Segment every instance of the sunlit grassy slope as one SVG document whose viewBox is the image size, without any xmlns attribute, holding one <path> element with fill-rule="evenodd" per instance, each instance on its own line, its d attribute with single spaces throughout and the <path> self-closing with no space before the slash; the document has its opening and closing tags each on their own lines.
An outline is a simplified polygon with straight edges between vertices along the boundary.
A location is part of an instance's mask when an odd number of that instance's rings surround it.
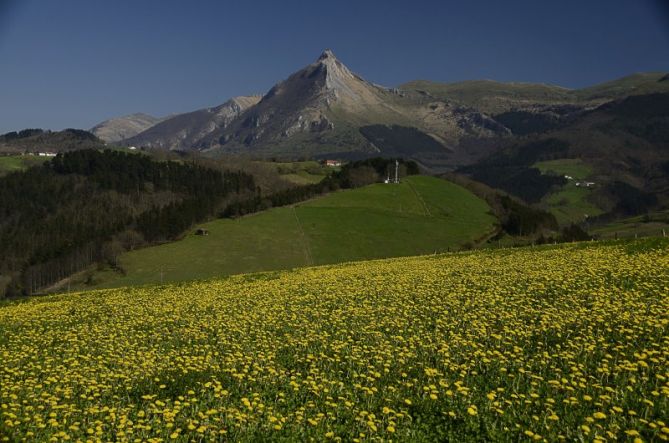
<svg viewBox="0 0 669 443">
<path fill-rule="evenodd" d="M 669 439 L 669 242 L 656 240 L 639 242 L 592 243 L 481 251 L 362 262 L 151 287 L 125 288 L 37 298 L 0 307 L 0 441 L 169 441 L 405 441 L 409 442 L 558 441 L 661 441 Z"/>
<path fill-rule="evenodd" d="M 335 169 L 340 169 L 326 166 L 316 161 L 286 162 L 274 162 L 264 161 L 260 163 L 275 170 L 281 177 L 289 182 L 299 185 L 303 185 L 317 183 L 321 181 L 326 177 L 328 173 Z"/>
<path fill-rule="evenodd" d="M 561 225 L 583 222 L 586 218 L 599 215 L 604 212 L 587 199 L 593 193 L 593 188 L 579 187 L 575 183 L 589 178 L 593 172 L 592 168 L 580 159 L 561 159 L 539 162 L 532 165 L 546 174 L 552 174 L 562 176 L 568 175 L 573 178 L 558 190 L 545 196 L 542 201 L 543 206 L 553 214 Z"/>
<path fill-rule="evenodd" d="M 414 176 L 406 178 L 401 184 L 377 184 L 354 190 L 337 192 L 293 207 L 282 207 L 235 220 L 219 220 L 203 225 L 209 232 L 209 236 L 188 235 L 181 241 L 135 251 L 122 256 L 121 264 L 128 274 L 123 277 L 109 271 L 97 274 L 95 278 L 103 287 L 161 282 L 192 280 L 241 273 L 376 258 L 422 254 L 443 251 L 481 238 L 492 231 L 495 220 L 485 202 L 461 187 L 446 181 L 430 177 Z"/>
<path fill-rule="evenodd" d="M 49 159 L 46 157 L 33 156 L 13 155 L 11 156 L 0 156 L 0 176 L 5 175 L 11 172 L 24 170 L 31 166 L 40 165 Z"/>
</svg>

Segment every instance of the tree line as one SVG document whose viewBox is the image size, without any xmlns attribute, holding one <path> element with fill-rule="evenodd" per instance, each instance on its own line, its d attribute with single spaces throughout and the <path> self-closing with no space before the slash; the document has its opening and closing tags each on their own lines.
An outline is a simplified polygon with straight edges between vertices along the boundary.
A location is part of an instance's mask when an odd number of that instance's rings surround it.
<svg viewBox="0 0 669 443">
<path fill-rule="evenodd" d="M 259 193 L 247 199 L 234 201 L 227 205 L 219 215 L 224 218 L 233 218 L 265 210 L 274 207 L 289 205 L 303 201 L 341 189 L 351 189 L 382 181 L 389 176 L 393 176 L 396 161 L 400 162 L 400 176 L 413 175 L 419 174 L 419 167 L 414 161 L 400 159 L 372 158 L 348 163 L 342 166 L 340 170 L 335 170 L 320 182 L 313 184 L 297 186 L 266 195 Z"/>
<path fill-rule="evenodd" d="M 146 244 L 175 239 L 194 224 L 219 213 L 231 200 L 246 199 L 258 192 L 252 175 L 239 171 L 220 171 L 186 162 L 157 162 L 146 156 L 110 150 L 81 150 L 58 154 L 51 162 L 0 178 L 0 243 L 2 250 L 0 261 L 0 282 L 8 295 L 31 294 L 97 262 L 106 261 L 113 262 L 120 251 Z M 0 284 L 0 296 L 4 289 Z"/>
</svg>

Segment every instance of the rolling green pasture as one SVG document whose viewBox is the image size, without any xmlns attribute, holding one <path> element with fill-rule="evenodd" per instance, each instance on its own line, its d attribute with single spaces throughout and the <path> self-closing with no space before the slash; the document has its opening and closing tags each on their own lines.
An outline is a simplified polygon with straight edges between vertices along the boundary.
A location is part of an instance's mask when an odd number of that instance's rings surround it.
<svg viewBox="0 0 669 443">
<path fill-rule="evenodd" d="M 578 159 L 557 159 L 559 160 L 554 160 L 538 162 L 533 165 L 545 174 L 550 173 L 556 175 L 568 175 L 572 177 L 576 180 L 582 180 L 588 178 L 593 172 L 591 166 Z"/>
<path fill-rule="evenodd" d="M 40 165 L 49 159 L 46 157 L 14 155 L 11 156 L 0 156 L 0 176 L 2 176 L 12 172 L 24 170 L 32 166 Z"/>
<path fill-rule="evenodd" d="M 413 176 L 398 184 L 376 184 L 355 190 L 341 191 L 294 206 L 277 208 L 238 219 L 223 219 L 200 225 L 210 232 L 207 236 L 188 235 L 180 241 L 134 251 L 123 255 L 119 261 L 128 274 L 124 276 L 109 270 L 93 275 L 94 284 L 104 287 L 199 279 L 235 274 L 377 258 L 423 254 L 444 251 L 475 242 L 493 231 L 495 218 L 490 214 L 488 204 L 460 186 L 433 177 Z"/>
<path fill-rule="evenodd" d="M 326 177 L 334 168 L 325 166 L 316 161 L 300 161 L 296 162 L 260 162 L 275 169 L 278 174 L 284 179 L 296 185 L 302 185 L 318 183 Z"/>
<path fill-rule="evenodd" d="M 592 175 L 593 171 L 590 166 L 579 159 L 560 159 L 540 162 L 533 165 L 545 174 L 559 175 L 561 176 L 568 175 L 573 178 L 559 190 L 544 197 L 542 201 L 543 206 L 555 216 L 559 224 L 564 225 L 581 222 L 587 218 L 601 214 L 603 211 L 588 200 L 588 196 L 592 193 L 592 189 L 576 186 L 575 181 L 584 180 Z"/>
</svg>

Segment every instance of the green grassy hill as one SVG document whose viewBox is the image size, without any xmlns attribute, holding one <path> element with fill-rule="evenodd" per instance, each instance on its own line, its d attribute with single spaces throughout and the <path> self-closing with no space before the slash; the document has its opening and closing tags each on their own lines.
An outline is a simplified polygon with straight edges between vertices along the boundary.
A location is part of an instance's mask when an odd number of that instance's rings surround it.
<svg viewBox="0 0 669 443">
<path fill-rule="evenodd" d="M 530 104 L 556 104 L 567 103 L 572 100 L 571 90 L 557 86 L 544 84 L 522 83 L 506 83 L 489 80 L 479 80 L 450 83 L 443 83 L 419 80 L 410 82 L 399 86 L 403 89 L 424 91 L 437 98 L 456 101 L 465 105 L 478 108 L 485 112 L 494 114 L 506 111 L 516 106 L 522 106 Z"/>
<path fill-rule="evenodd" d="M 485 112 L 494 114 L 504 112 L 516 107 L 520 107 L 528 105 L 545 105 L 576 104 L 586 102 L 600 103 L 604 101 L 622 98 L 631 95 L 637 95 L 661 92 L 669 92 L 669 80 L 666 80 L 666 73 L 638 73 L 632 75 L 584 88 L 574 90 L 554 85 L 535 83 L 507 82 L 509 83 L 487 80 L 477 80 L 448 83 L 420 80 L 405 83 L 399 87 L 408 90 L 417 90 L 426 92 L 437 98 L 452 100 L 468 106 L 475 107 Z"/>
<path fill-rule="evenodd" d="M 582 100 L 613 99 L 622 98 L 631 95 L 638 95 L 662 92 L 669 92 L 669 81 L 666 80 L 667 73 L 661 72 L 650 72 L 648 73 L 638 73 L 575 91 L 575 95 Z"/>
<path fill-rule="evenodd" d="M 547 174 L 573 177 L 568 182 L 555 191 L 548 194 L 542 199 L 541 206 L 552 213 L 561 225 L 566 225 L 583 222 L 586 218 L 601 215 L 604 211 L 588 200 L 594 189 L 577 186 L 576 183 L 589 178 L 593 173 L 592 167 L 580 159 L 560 159 L 538 162 L 532 166 Z"/>
<path fill-rule="evenodd" d="M 17 155 L 13 155 L 9 156 L 0 156 L 0 177 L 11 172 L 24 170 L 32 166 L 39 165 L 50 159 L 46 157 Z"/>
<path fill-rule="evenodd" d="M 376 184 L 354 190 L 337 192 L 293 207 L 282 207 L 234 220 L 217 220 L 201 226 L 209 231 L 209 236 L 197 236 L 192 233 L 180 241 L 130 252 L 120 258 L 121 265 L 128 273 L 124 276 L 109 270 L 93 275 L 93 285 L 104 287 L 145 284 L 163 281 L 181 281 L 250 272 L 387 257 L 432 253 L 475 242 L 493 231 L 495 220 L 485 202 L 458 185 L 434 177 L 411 176 L 398 185 Z"/>
<path fill-rule="evenodd" d="M 256 162 L 274 170 L 281 178 L 292 184 L 301 185 L 313 184 L 322 181 L 333 168 L 312 160 L 313 161 L 281 162 L 258 161 Z"/>
</svg>

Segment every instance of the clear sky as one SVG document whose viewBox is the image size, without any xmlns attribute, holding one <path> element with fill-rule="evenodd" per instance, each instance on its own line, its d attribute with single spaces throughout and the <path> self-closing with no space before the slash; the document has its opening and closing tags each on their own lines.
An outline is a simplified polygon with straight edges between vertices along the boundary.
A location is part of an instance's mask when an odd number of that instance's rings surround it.
<svg viewBox="0 0 669 443">
<path fill-rule="evenodd" d="M 552 83 L 568 87 L 581 87 L 642 71 L 669 71 L 669 0 L 489 0 L 467 1 L 433 0 L 334 0 L 326 1 L 274 0 L 107 0 L 0 0 L 0 133 L 30 127 L 57 129 L 73 127 L 86 129 L 107 118 L 137 112 L 160 116 L 216 105 L 233 96 L 266 92 L 273 84 L 317 58 L 324 48 L 329 48 L 354 71 L 373 82 L 393 87 L 414 78 L 448 82 L 471 79 Z"/>
</svg>

